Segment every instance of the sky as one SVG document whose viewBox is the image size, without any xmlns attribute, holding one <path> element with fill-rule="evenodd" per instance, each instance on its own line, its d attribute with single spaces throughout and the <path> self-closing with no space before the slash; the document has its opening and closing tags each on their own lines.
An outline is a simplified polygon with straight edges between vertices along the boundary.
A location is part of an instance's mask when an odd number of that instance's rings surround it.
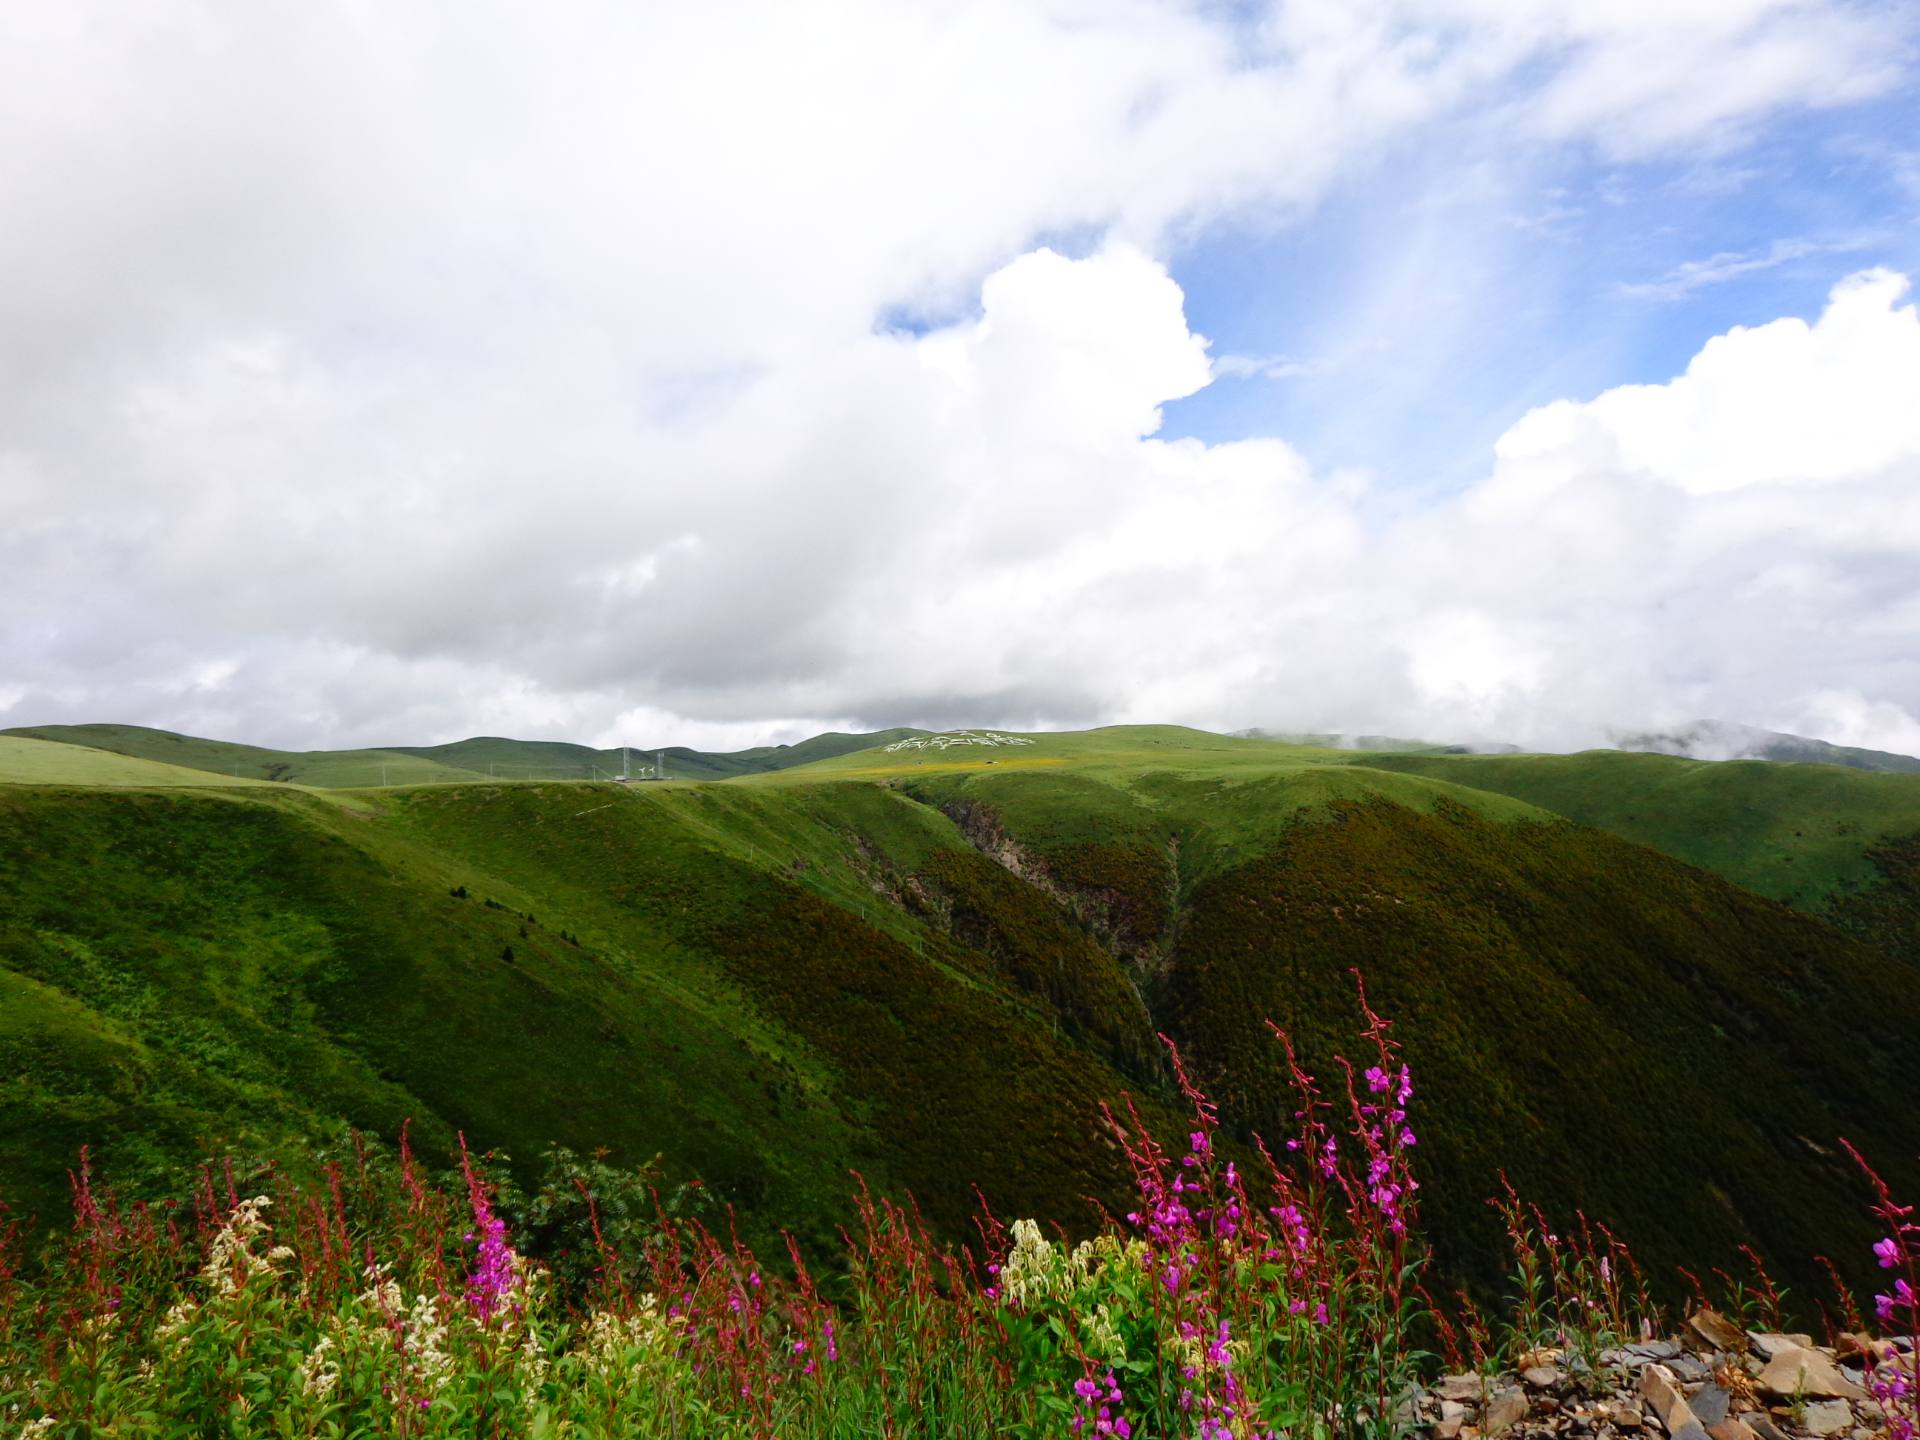
<svg viewBox="0 0 1920 1440">
<path fill-rule="evenodd" d="M 14 0 L 0 8 L 0 725 L 130 722 L 293 749 L 432 742 L 479 734 L 721 749 L 900 724 L 1038 729 L 1139 722 L 1365 733 L 1567 749 L 1706 717 L 1920 754 L 1920 4 L 1827 0 L 853 0 L 399 6 L 351 0 Z"/>
</svg>

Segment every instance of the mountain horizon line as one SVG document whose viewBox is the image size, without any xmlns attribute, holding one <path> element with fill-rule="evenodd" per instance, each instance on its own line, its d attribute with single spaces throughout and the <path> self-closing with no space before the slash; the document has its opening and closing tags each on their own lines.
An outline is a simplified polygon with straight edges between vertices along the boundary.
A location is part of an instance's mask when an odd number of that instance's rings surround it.
<svg viewBox="0 0 1920 1440">
<path fill-rule="evenodd" d="M 352 761 L 396 765 L 422 761 L 457 772 L 497 776 L 501 770 L 574 770 L 591 779 L 596 769 L 640 757 L 642 766 L 671 759 L 682 773 L 662 777 L 695 780 L 789 768 L 911 738 L 948 734 L 1066 735 L 1143 727 L 1120 724 L 1052 730 L 1024 730 L 1009 726 L 896 726 L 867 731 L 827 730 L 798 741 L 722 750 L 654 743 L 594 746 L 579 741 L 480 735 L 432 745 L 403 744 L 295 750 L 131 724 L 85 723 L 0 727 L 0 736 L 53 741 L 215 772 L 239 773 L 258 765 L 267 778 L 293 779 L 299 762 Z M 1704 719 L 1664 730 L 1608 730 L 1609 744 L 1581 749 L 1663 754 L 1694 760 L 1832 764 L 1873 772 L 1920 773 L 1920 756 L 1850 746 L 1731 721 Z M 1505 742 L 1437 740 L 1335 731 L 1284 731 L 1253 727 L 1224 732 L 1177 725 L 1195 733 L 1356 752 L 1492 755 L 1577 753 L 1581 751 L 1532 750 Z"/>
</svg>

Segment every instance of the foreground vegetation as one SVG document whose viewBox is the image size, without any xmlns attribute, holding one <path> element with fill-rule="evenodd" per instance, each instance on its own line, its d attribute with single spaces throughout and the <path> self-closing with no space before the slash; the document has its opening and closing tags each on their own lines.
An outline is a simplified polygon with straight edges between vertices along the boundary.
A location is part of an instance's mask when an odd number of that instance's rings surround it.
<svg viewBox="0 0 1920 1440">
<path fill-rule="evenodd" d="M 1525 1194 L 1612 1218 L 1666 1284 L 1676 1265 L 1733 1267 L 1749 1244 L 1803 1292 L 1823 1280 L 1812 1254 L 1864 1257 L 1872 1239 L 1846 1159 L 1824 1138 L 1844 1130 L 1913 1186 L 1920 1116 L 1887 1100 L 1920 1072 L 1920 1005 L 1910 961 L 1665 856 L 1488 790 L 1350 764 L 1346 754 L 1153 726 L 1052 737 L 1000 752 L 873 751 L 719 784 L 468 783 L 367 790 L 268 784 L 0 784 L 0 1172 L 18 1216 L 60 1214 L 72 1155 L 90 1144 L 97 1175 L 132 1198 L 156 1198 L 208 1153 L 275 1159 L 304 1184 L 318 1179 L 310 1155 L 411 1122 L 417 1150 L 440 1156 L 463 1134 L 521 1188 L 537 1185 L 553 1144 L 634 1168 L 661 1154 L 664 1185 L 700 1177 L 763 1251 L 789 1229 L 810 1263 L 835 1264 L 851 1167 L 883 1193 L 916 1195 L 930 1232 L 944 1242 L 969 1237 L 976 1181 L 995 1212 L 1083 1230 L 1101 1207 L 1122 1213 L 1132 1179 L 1124 1155 L 1084 1121 L 1125 1094 L 1164 1132 L 1181 1100 L 1158 1034 L 1180 1043 L 1195 1080 L 1220 1100 L 1221 1146 L 1244 1169 L 1292 1114 L 1260 1018 L 1287 1026 L 1308 1066 L 1326 1071 L 1342 1038 L 1347 967 L 1362 964 L 1451 1122 L 1422 1149 L 1437 1275 L 1491 1292 L 1502 1226 L 1482 1202 L 1502 1166 Z"/>
<path fill-rule="evenodd" d="M 1502 1320 L 1437 1300 L 1424 1282 L 1413 1074 L 1361 990 L 1365 1051 L 1324 1086 L 1300 1068 L 1288 1036 L 1276 1030 L 1273 1056 L 1298 1105 L 1290 1138 L 1245 1169 L 1224 1156 L 1216 1109 L 1171 1058 L 1191 1114 L 1180 1136 L 1154 1135 L 1135 1111 L 1106 1112 L 1105 1129 L 1133 1172 L 1132 1207 L 1078 1242 L 982 1211 L 971 1245 L 941 1243 L 913 1207 L 861 1193 L 838 1271 L 817 1278 L 797 1244 L 769 1264 L 691 1191 L 643 1195 L 648 1179 L 561 1155 L 546 1187 L 529 1195 L 460 1146 L 456 1171 L 430 1176 L 406 1142 L 388 1159 L 358 1146 L 303 1185 L 284 1173 L 205 1172 L 184 1204 L 125 1204 L 78 1168 L 72 1229 L 34 1258 L 31 1237 L 0 1211 L 0 1413 L 23 1440 L 103 1435 L 792 1437 L 1109 1436 L 1125 1440 L 1257 1440 L 1408 1433 L 1414 1389 L 1438 1364 L 1491 1372 L 1546 1344 L 1591 1378 L 1609 1347 L 1657 1333 L 1664 1322 L 1629 1251 L 1585 1222 L 1564 1242 L 1509 1193 L 1500 1206 L 1511 1243 L 1510 1307 Z M 1893 1275 L 1875 1307 L 1883 1329 L 1912 1332 L 1920 1229 L 1882 1187 L 1876 1259 Z M 1911 1440 L 1915 1410 L 1909 1368 L 1892 1359 L 1870 1378 L 1894 1437 Z M 1781 1299 L 1763 1274 L 1723 1299 L 1741 1320 L 1778 1327 Z"/>
</svg>

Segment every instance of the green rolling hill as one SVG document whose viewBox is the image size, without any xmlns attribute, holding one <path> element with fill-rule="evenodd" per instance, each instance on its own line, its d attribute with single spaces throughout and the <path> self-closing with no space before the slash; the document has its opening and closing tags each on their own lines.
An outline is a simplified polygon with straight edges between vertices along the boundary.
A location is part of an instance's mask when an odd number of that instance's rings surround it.
<svg viewBox="0 0 1920 1440">
<path fill-rule="evenodd" d="M 390 750 L 288 752 L 223 741 L 210 740 L 137 726 L 111 725 L 56 725 L 18 728 L 0 732 L 0 736 L 47 741 L 200 771 L 231 779 L 276 781 L 316 787 L 340 787 L 438 783 L 477 778 L 474 770 L 445 763 L 428 755 Z M 487 775 L 483 766 L 477 776 Z"/>
<path fill-rule="evenodd" d="M 1595 751 L 1572 755 L 1460 756 L 1365 756 L 1353 762 L 1374 769 L 1421 776 L 1515 798 L 1663 851 L 1753 891 L 1838 923 L 1920 964 L 1920 774 L 1868 772 L 1838 765 L 1740 761 L 1698 761 L 1662 755 Z"/>
<path fill-rule="evenodd" d="M 1837 745 L 1813 738 L 1722 721 L 1700 720 L 1672 731 L 1617 735 L 1613 747 L 1628 751 L 1657 753 L 1703 760 L 1746 759 L 1837 765 L 1883 773 L 1920 773 L 1920 757 L 1891 752 Z"/>
<path fill-rule="evenodd" d="M 977 1183 L 999 1212 L 1076 1222 L 1125 1196 L 1121 1160 L 1093 1123 L 1099 1102 L 1129 1091 L 1164 1116 L 1172 1095 L 1157 1032 L 1179 1042 L 1241 1139 L 1283 1128 L 1289 1111 L 1265 1017 L 1287 1026 L 1322 1067 L 1354 1031 L 1349 968 L 1362 968 L 1415 1066 L 1429 1217 L 1450 1271 L 1483 1277 L 1497 1244 L 1484 1203 L 1501 1166 L 1545 1205 L 1607 1217 L 1653 1263 L 1724 1264 L 1748 1240 L 1801 1280 L 1815 1251 L 1866 1253 L 1856 1184 L 1832 1142 L 1845 1132 L 1912 1187 L 1920 1124 L 1907 1097 L 1920 1065 L 1920 1008 L 1908 964 L 1835 925 L 1654 848 L 1563 818 L 1568 796 L 1518 794 L 1426 769 L 1453 759 L 1375 757 L 1163 727 L 1123 727 L 990 747 L 825 749 L 825 758 L 709 784 L 445 783 L 375 790 L 95 779 L 84 768 L 135 762 L 72 746 L 34 771 L 4 768 L 22 740 L 0 743 L 0 787 L 0 1172 L 13 1203 L 50 1210 L 78 1146 L 91 1143 L 108 1173 L 151 1188 L 203 1152 L 299 1155 L 353 1127 L 389 1136 L 410 1116 L 422 1149 L 444 1151 L 456 1129 L 531 1168 L 549 1142 L 706 1177 L 758 1235 L 782 1225 L 821 1245 L 844 1213 L 849 1167 L 917 1196 L 936 1225 L 960 1233 Z M 1897 791 L 1831 791 L 1890 836 L 1915 815 Z M 468 743 L 406 756 L 474 774 L 488 754 Z"/>
<path fill-rule="evenodd" d="M 431 747 L 394 747 L 397 753 L 500 778 L 577 779 L 605 778 L 620 772 L 624 758 L 636 768 L 652 764 L 657 756 L 664 757 L 667 779 L 713 780 L 785 769 L 879 745 L 920 733 L 906 728 L 863 734 L 825 733 L 794 745 L 758 747 L 738 752 L 702 752 L 683 746 L 631 747 L 629 756 L 617 748 L 597 750 L 579 745 L 482 737 Z"/>
<path fill-rule="evenodd" d="M 60 743 L 242 779 L 259 779 L 326 788 L 424 784 L 476 779 L 600 780 L 620 773 L 624 757 L 620 748 L 598 750 L 570 743 L 481 737 L 434 746 L 400 746 L 359 750 L 288 752 L 128 725 L 53 725 L 0 730 L 0 736 Z M 898 729 L 868 734 L 826 733 L 793 745 L 758 747 L 740 752 L 703 752 L 684 747 L 631 747 L 631 763 L 637 769 L 664 755 L 668 779 L 712 780 L 783 769 L 879 745 L 922 732 Z"/>
<path fill-rule="evenodd" d="M 0 733 L 0 784 L 53 784 L 114 787 L 205 787 L 222 783 L 219 779 L 204 770 L 77 745 Z M 266 784 L 256 777 L 229 777 L 225 783 L 235 787 Z"/>
</svg>

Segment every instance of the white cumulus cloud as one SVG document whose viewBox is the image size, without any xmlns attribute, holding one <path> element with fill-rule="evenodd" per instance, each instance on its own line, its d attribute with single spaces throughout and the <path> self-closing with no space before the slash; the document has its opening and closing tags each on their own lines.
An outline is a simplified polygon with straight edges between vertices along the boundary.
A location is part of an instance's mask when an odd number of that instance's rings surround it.
<svg viewBox="0 0 1920 1440">
<path fill-rule="evenodd" d="M 1383 522 L 1351 475 L 1319 475 L 1282 436 L 1215 444 L 1159 438 L 1163 406 L 1227 375 L 1291 362 L 1210 357 L 1165 262 L 1209 226 L 1284 224 L 1433 126 L 1521 150 L 1570 144 L 1628 157 L 1725 147 L 1768 116 L 1887 90 L 1913 26 L 1897 11 L 1796 0 L 1624 4 L 1300 0 L 1246 8 L 1090 0 L 518 7 L 478 0 L 452 25 L 434 11 L 301 0 L 200 0 L 132 12 L 104 0 L 21 0 L 0 19 L 0 724 L 123 719 L 298 746 L 442 739 L 479 731 L 730 745 L 840 724 L 1179 720 L 1573 742 L 1637 720 L 1805 716 L 1853 736 L 1901 737 L 1918 711 L 1920 335 L 1896 274 L 1864 272 L 1822 314 L 1709 336 L 1683 376 L 1535 410 L 1502 439 L 1483 484 Z"/>
</svg>

